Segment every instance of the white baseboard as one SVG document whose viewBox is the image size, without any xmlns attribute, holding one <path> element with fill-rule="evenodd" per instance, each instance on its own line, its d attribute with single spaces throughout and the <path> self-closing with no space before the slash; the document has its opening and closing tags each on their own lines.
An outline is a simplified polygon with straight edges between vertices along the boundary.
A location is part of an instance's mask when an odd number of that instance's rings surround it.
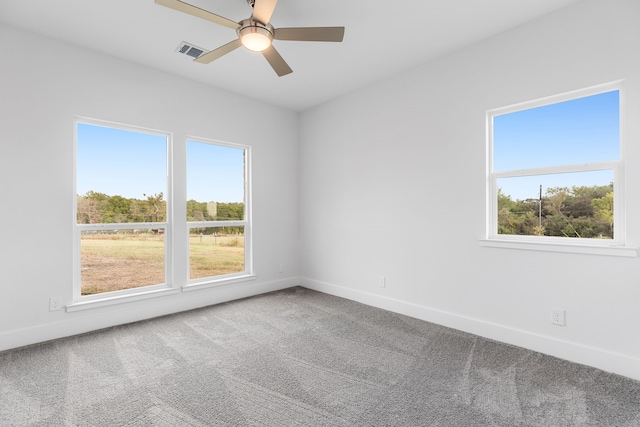
<svg viewBox="0 0 640 427">
<path fill-rule="evenodd" d="M 198 308 L 208 306 L 288 288 L 300 285 L 298 276 L 280 280 L 267 282 L 259 282 L 253 281 L 206 289 L 164 297 L 146 301 L 127 303 L 106 308 L 99 308 L 92 312 L 72 313 L 66 313 L 65 320 L 38 325 L 11 331 L 0 332 L 0 351 L 16 348 L 111 327 Z"/>
<path fill-rule="evenodd" d="M 640 380 L 640 358 L 633 357 L 559 339 L 480 320 L 370 293 L 344 287 L 303 277 L 300 281 L 301 286 L 314 290 L 344 298 L 412 317 L 459 330 L 501 342 L 521 347 L 577 363 L 594 367 L 609 372 Z"/>
<path fill-rule="evenodd" d="M 307 278 L 292 277 L 276 281 L 264 282 L 251 282 L 188 293 L 190 297 L 178 300 L 169 297 L 144 304 L 124 304 L 116 309 L 106 310 L 97 310 L 89 315 L 79 316 L 72 314 L 65 320 L 0 333 L 0 351 L 11 349 L 101 329 L 225 302 L 301 285 L 307 288 L 452 328 L 593 367 L 635 379 L 640 381 L 640 358 L 630 356 L 509 327 L 382 296 Z"/>
</svg>

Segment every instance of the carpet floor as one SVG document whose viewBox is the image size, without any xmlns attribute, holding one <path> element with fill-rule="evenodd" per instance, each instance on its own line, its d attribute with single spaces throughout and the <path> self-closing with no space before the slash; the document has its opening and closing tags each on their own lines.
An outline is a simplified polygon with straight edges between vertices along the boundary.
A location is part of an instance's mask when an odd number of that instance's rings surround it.
<svg viewBox="0 0 640 427">
<path fill-rule="evenodd" d="M 601 426 L 640 427 L 640 382 L 591 368 L 299 287 L 232 302 L 17 349 L 0 352 L 0 426 L 427 426 Z"/>
</svg>

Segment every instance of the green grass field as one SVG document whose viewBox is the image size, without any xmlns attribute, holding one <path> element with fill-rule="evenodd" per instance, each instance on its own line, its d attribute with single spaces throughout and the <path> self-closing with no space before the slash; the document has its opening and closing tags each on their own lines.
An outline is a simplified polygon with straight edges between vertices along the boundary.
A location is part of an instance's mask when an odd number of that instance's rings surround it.
<svg viewBox="0 0 640 427">
<path fill-rule="evenodd" d="M 81 241 L 81 281 L 82 295 L 86 295 L 134 288 L 165 283 L 164 259 L 164 236 L 145 234 L 95 234 L 83 233 Z M 189 239 L 190 263 L 189 267 L 190 275 L 189 280 L 240 272 L 244 271 L 244 235 L 238 235 L 212 236 L 214 235 L 196 236 L 191 235 Z"/>
</svg>

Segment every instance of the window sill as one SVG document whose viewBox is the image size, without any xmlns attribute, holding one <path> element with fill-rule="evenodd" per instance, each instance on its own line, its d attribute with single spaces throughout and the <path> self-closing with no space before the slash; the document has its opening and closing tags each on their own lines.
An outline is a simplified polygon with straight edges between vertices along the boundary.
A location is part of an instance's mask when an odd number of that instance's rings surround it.
<svg viewBox="0 0 640 427">
<path fill-rule="evenodd" d="M 166 296 L 183 292 L 203 289 L 230 284 L 254 280 L 258 277 L 254 274 L 242 274 L 244 275 L 228 277 L 205 281 L 193 283 L 186 285 L 181 288 L 166 288 L 149 290 L 125 295 L 107 296 L 107 297 L 75 302 L 65 307 L 66 312 L 74 312 L 121 304 L 136 301 Z"/>
<path fill-rule="evenodd" d="M 638 257 L 638 248 L 629 246 L 582 245 L 561 243 L 537 242 L 513 241 L 489 239 L 483 239 L 479 241 L 481 246 L 486 247 L 509 249 L 543 251 L 550 252 L 571 253 L 612 256 L 627 257 Z"/>
<path fill-rule="evenodd" d="M 209 280 L 200 282 L 191 283 L 186 285 L 182 287 L 182 291 L 186 292 L 203 289 L 230 284 L 232 284 L 254 280 L 258 277 L 254 274 L 243 274 L 243 275 Z"/>
<path fill-rule="evenodd" d="M 75 302 L 66 306 L 66 312 L 73 312 L 125 303 L 130 302 L 165 296 L 173 294 L 179 293 L 180 289 L 175 288 L 165 289 L 160 289 L 138 292 L 140 293 L 114 296 L 91 300 Z"/>
</svg>

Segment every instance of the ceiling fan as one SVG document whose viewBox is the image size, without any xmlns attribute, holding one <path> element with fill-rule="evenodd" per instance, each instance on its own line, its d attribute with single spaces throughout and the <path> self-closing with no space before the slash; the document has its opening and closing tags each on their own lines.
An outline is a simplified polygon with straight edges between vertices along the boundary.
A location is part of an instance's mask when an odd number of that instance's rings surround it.
<svg viewBox="0 0 640 427">
<path fill-rule="evenodd" d="M 220 47 L 200 56 L 193 61 L 207 64 L 242 46 L 252 51 L 261 52 L 279 77 L 292 73 L 292 70 L 272 45 L 272 40 L 309 41 L 342 42 L 344 35 L 344 27 L 313 27 L 291 28 L 274 28 L 269 22 L 278 0 L 246 0 L 253 9 L 252 15 L 238 23 L 180 0 L 155 0 L 156 3 L 236 30 L 238 38 Z"/>
</svg>

